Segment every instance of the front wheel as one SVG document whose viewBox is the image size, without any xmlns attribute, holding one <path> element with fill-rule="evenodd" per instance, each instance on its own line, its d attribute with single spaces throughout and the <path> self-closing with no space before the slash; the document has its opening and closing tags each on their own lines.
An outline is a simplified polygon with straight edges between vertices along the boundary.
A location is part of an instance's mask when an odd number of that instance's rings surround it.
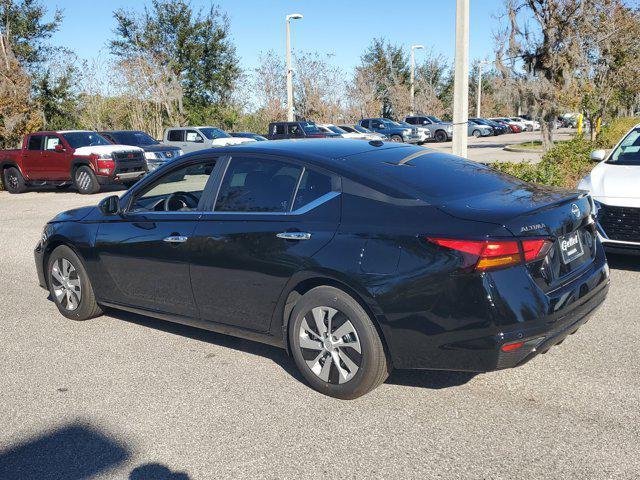
<svg viewBox="0 0 640 480">
<path fill-rule="evenodd" d="M 21 173 L 19 169 L 15 167 L 10 167 L 4 170 L 3 180 L 4 186 L 7 191 L 12 194 L 17 194 L 22 193 L 26 191 L 26 184 L 24 178 Z"/>
<path fill-rule="evenodd" d="M 74 178 L 74 182 L 77 189 L 79 193 L 84 194 L 93 194 L 98 192 L 100 188 L 97 178 L 95 174 L 92 169 L 87 166 L 80 166 L 75 172 Z"/>
<path fill-rule="evenodd" d="M 102 310 L 97 303 L 90 280 L 80 258 L 68 246 L 59 246 L 51 254 L 47 263 L 47 277 L 50 294 L 61 314 L 70 319 L 80 321 L 95 317 L 101 314 Z"/>
<path fill-rule="evenodd" d="M 435 138 L 436 142 L 441 143 L 447 141 L 448 136 L 447 136 L 446 132 L 445 132 L 441 130 L 437 130 L 435 134 Z"/>
<path fill-rule="evenodd" d="M 401 136 L 399 135 L 393 135 L 390 137 L 390 141 L 393 142 L 399 143 L 403 142 L 403 140 Z"/>
<path fill-rule="evenodd" d="M 370 317 L 358 302 L 343 291 L 333 287 L 321 286 L 311 290 L 301 297 L 293 310 L 289 327 L 289 342 L 296 365 L 309 384 L 318 391 L 329 396 L 342 399 L 355 399 L 376 388 L 388 377 L 390 369 L 386 354 L 379 334 Z"/>
<path fill-rule="evenodd" d="M 478 130 L 474 130 L 473 133 L 472 133 L 475 138 L 477 138 L 481 137 L 481 132 Z"/>
</svg>

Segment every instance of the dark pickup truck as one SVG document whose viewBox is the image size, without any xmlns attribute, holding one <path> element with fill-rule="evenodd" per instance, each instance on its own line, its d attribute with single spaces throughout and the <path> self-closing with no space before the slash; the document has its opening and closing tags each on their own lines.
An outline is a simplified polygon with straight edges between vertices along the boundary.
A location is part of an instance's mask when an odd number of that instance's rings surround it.
<svg viewBox="0 0 640 480">
<path fill-rule="evenodd" d="M 30 186 L 54 185 L 61 188 L 74 184 L 81 194 L 97 193 L 102 185 L 120 183 L 128 187 L 144 176 L 148 172 L 143 149 L 136 147 L 112 144 L 96 132 L 88 131 L 48 131 L 35 133 L 25 136 L 21 149 L 0 151 L 0 169 L 5 189 L 11 193 L 22 193 Z"/>
<path fill-rule="evenodd" d="M 269 132 L 266 137 L 270 140 L 302 138 L 323 138 L 340 137 L 339 134 L 324 132 L 318 128 L 318 127 L 315 123 L 307 121 L 295 121 L 293 122 L 273 122 L 269 124 Z"/>
</svg>

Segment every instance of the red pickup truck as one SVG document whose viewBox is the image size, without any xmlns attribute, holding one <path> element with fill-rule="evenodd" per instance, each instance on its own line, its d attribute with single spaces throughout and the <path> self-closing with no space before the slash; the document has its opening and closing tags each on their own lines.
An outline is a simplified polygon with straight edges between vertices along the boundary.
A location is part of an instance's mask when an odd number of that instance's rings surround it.
<svg viewBox="0 0 640 480">
<path fill-rule="evenodd" d="M 22 193 L 30 186 L 54 185 L 61 188 L 74 184 L 81 194 L 97 193 L 102 185 L 120 183 L 129 186 L 148 173 L 143 149 L 137 147 L 112 144 L 96 132 L 88 131 L 48 131 L 35 133 L 25 136 L 21 150 L 0 150 L 0 172 L 2 176 L 4 188 L 11 193 Z"/>
</svg>

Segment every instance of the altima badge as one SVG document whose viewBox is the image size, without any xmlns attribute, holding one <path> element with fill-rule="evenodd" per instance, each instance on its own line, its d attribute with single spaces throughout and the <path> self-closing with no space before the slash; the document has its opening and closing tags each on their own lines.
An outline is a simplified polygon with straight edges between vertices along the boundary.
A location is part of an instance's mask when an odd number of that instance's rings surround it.
<svg viewBox="0 0 640 480">
<path fill-rule="evenodd" d="M 547 226 L 543 223 L 539 223 L 541 224 L 537 224 L 526 226 L 521 227 L 521 233 L 526 232 L 543 229 L 547 228 L 545 227 Z"/>
<path fill-rule="evenodd" d="M 579 218 L 581 214 L 581 212 L 577 204 L 572 204 L 571 209 L 571 213 L 577 218 Z"/>
</svg>

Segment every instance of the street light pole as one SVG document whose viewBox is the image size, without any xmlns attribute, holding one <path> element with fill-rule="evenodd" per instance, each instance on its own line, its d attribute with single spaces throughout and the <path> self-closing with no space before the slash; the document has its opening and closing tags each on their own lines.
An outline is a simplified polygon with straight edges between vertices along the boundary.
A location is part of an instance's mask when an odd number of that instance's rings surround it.
<svg viewBox="0 0 640 480">
<path fill-rule="evenodd" d="M 469 69 L 468 62 L 469 30 L 469 0 L 456 0 L 455 66 L 454 81 L 453 144 L 452 152 L 455 155 L 466 157 L 467 153 L 467 133 L 468 111 L 468 77 Z"/>
<path fill-rule="evenodd" d="M 286 16 L 286 59 L 287 79 L 286 77 L 287 85 L 287 107 L 288 111 L 287 116 L 288 121 L 294 121 L 293 98 L 293 87 L 292 76 L 290 34 L 290 19 L 300 19 L 304 17 L 301 14 L 295 13 Z"/>
<path fill-rule="evenodd" d="M 411 45 L 411 53 L 410 55 L 411 59 L 410 82 L 410 115 L 413 115 L 415 110 L 414 101 L 414 74 L 415 68 L 414 49 L 422 49 L 425 47 L 422 45 Z"/>
<path fill-rule="evenodd" d="M 479 118 L 481 117 L 481 106 L 482 84 L 482 66 L 492 63 L 488 61 L 480 61 L 478 65 L 478 71 L 477 94 L 477 100 L 476 117 Z"/>
</svg>

